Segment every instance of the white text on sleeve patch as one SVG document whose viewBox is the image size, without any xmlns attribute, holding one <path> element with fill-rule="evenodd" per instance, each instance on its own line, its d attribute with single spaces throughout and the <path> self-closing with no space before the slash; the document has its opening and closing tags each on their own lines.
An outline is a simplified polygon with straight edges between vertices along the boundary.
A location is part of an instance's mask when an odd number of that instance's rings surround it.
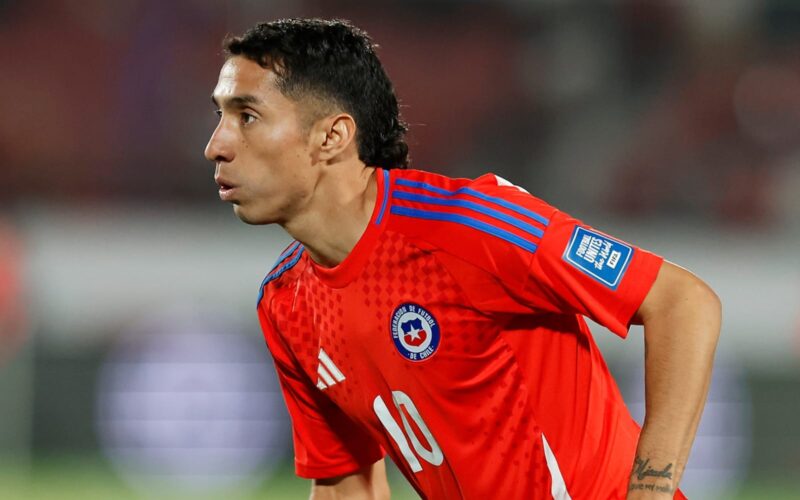
<svg viewBox="0 0 800 500">
<path fill-rule="evenodd" d="M 563 257 L 567 261 L 579 270 L 610 288 L 616 290 L 633 255 L 633 248 L 629 245 L 587 228 L 576 226 L 573 232 Z"/>
</svg>

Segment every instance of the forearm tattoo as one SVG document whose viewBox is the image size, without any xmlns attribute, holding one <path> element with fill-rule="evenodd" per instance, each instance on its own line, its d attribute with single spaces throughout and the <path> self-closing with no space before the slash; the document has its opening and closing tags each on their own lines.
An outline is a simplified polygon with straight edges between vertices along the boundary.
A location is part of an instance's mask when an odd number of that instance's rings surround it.
<svg viewBox="0 0 800 500">
<path fill-rule="evenodd" d="M 674 493 L 675 489 L 672 484 L 673 475 L 672 471 L 673 463 L 667 464 L 663 469 L 655 469 L 650 464 L 650 459 L 636 456 L 634 466 L 628 490 L 631 491 L 650 491 L 660 493 Z M 669 480 L 661 483 L 657 482 L 642 482 L 649 478 L 661 478 Z"/>
</svg>

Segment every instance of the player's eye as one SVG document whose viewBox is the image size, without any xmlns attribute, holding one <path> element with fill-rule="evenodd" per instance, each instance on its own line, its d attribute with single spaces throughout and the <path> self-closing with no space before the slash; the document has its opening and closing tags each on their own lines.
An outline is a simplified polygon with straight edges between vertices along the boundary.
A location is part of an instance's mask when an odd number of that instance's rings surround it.
<svg viewBox="0 0 800 500">
<path fill-rule="evenodd" d="M 247 125 L 255 121 L 256 117 L 253 115 L 249 113 L 243 112 L 241 115 L 242 124 Z"/>
<path fill-rule="evenodd" d="M 221 118 L 222 116 L 222 110 L 220 109 L 215 109 L 214 112 L 217 116 Z"/>
</svg>

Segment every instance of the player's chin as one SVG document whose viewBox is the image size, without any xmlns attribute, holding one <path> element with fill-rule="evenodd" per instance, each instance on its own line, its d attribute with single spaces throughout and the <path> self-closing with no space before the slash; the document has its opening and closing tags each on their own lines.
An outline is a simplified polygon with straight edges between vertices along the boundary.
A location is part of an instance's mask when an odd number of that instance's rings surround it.
<svg viewBox="0 0 800 500">
<path fill-rule="evenodd" d="M 263 225 L 276 222 L 264 214 L 258 212 L 258 211 L 239 202 L 233 202 L 233 209 L 236 216 L 245 223 L 251 225 Z"/>
</svg>

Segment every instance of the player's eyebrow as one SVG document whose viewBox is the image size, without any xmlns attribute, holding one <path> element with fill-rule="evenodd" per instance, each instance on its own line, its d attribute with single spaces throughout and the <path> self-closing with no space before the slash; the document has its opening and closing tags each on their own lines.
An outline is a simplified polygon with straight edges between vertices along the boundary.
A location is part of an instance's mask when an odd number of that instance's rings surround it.
<svg viewBox="0 0 800 500">
<path fill-rule="evenodd" d="M 238 95 L 225 98 L 222 99 L 222 106 L 214 95 L 210 96 L 212 101 L 216 107 L 225 107 L 231 109 L 240 109 L 261 104 L 261 100 L 255 96 L 248 94 Z"/>
</svg>

